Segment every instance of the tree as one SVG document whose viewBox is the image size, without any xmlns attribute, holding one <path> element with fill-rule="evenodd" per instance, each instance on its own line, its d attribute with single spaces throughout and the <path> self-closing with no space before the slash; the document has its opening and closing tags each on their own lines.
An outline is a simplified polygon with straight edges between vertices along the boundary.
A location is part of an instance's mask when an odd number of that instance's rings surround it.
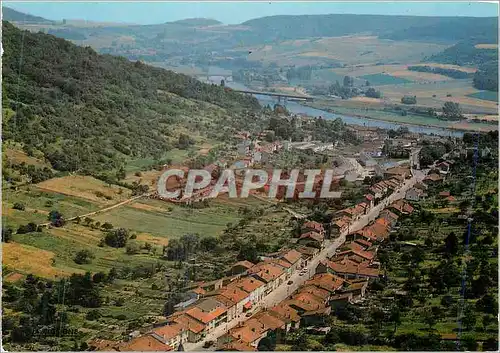
<svg viewBox="0 0 500 353">
<path fill-rule="evenodd" d="M 442 110 L 443 110 L 443 115 L 446 119 L 453 120 L 458 120 L 463 118 L 461 108 L 459 104 L 454 102 L 449 102 L 449 101 L 444 103 Z"/>
<path fill-rule="evenodd" d="M 77 252 L 74 259 L 74 262 L 78 264 L 90 264 L 95 257 L 93 253 L 89 250 L 84 249 Z"/>
<path fill-rule="evenodd" d="M 470 330 L 475 326 L 477 319 L 476 314 L 472 309 L 470 306 L 466 306 L 463 316 L 462 315 L 461 320 L 466 330 Z"/>
<path fill-rule="evenodd" d="M 134 241 L 130 242 L 126 245 L 126 253 L 130 255 L 136 254 L 139 253 L 140 249 L 140 247 L 138 243 Z"/>
<path fill-rule="evenodd" d="M 108 231 L 105 237 L 105 243 L 109 246 L 117 248 L 124 247 L 125 247 L 129 236 L 129 231 L 123 228 L 117 228 L 119 229 L 115 229 Z"/>
<path fill-rule="evenodd" d="M 344 76 L 343 82 L 343 86 L 346 87 L 352 87 L 353 85 L 353 78 L 349 76 Z"/>
<path fill-rule="evenodd" d="M 376 90 L 372 87 L 368 88 L 365 94 L 366 97 L 375 98 L 380 98 L 381 96 L 381 92 Z"/>
<path fill-rule="evenodd" d="M 59 211 L 55 210 L 51 210 L 48 216 L 48 220 L 50 221 L 52 225 L 56 227 L 60 227 L 64 225 L 65 223 L 65 221 L 62 214 Z"/>
<path fill-rule="evenodd" d="M 408 96 L 406 95 L 401 98 L 401 103 L 409 105 L 412 104 L 416 104 L 417 102 L 416 96 Z"/>
<path fill-rule="evenodd" d="M 220 86 L 223 87 L 225 87 L 225 82 L 223 78 L 220 82 Z"/>
<path fill-rule="evenodd" d="M 13 231 L 12 228 L 8 227 L 9 228 L 2 228 L 2 242 L 8 243 L 12 238 Z"/>
<path fill-rule="evenodd" d="M 420 315 L 423 321 L 428 325 L 430 331 L 437 321 L 437 319 L 435 315 L 429 307 L 423 307 L 420 312 Z"/>
<path fill-rule="evenodd" d="M 396 305 L 392 305 L 391 308 L 389 316 L 389 320 L 394 323 L 394 325 L 393 336 L 396 332 L 397 328 L 397 326 L 401 324 L 401 313 L 399 307 Z"/>
<path fill-rule="evenodd" d="M 25 208 L 24 204 L 20 203 L 21 202 L 16 202 L 15 204 L 14 202 L 13 209 L 19 210 L 22 211 L 26 210 L 25 209 Z"/>
<path fill-rule="evenodd" d="M 454 232 L 450 232 L 448 236 L 445 239 L 445 252 L 449 254 L 454 255 L 457 253 L 459 245 L 457 236 L 456 236 Z"/>
</svg>

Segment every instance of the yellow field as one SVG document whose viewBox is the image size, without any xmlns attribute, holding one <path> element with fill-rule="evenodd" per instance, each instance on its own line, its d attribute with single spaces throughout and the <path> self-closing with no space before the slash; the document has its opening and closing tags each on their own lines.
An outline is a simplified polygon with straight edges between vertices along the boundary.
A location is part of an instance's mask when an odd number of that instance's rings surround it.
<svg viewBox="0 0 500 353">
<path fill-rule="evenodd" d="M 397 77 L 404 78 L 408 79 L 412 81 L 443 81 L 452 80 L 453 78 L 446 76 L 438 74 L 431 73 L 406 70 L 391 71 L 391 75 Z"/>
<path fill-rule="evenodd" d="M 260 48 L 248 48 L 248 50 L 253 50 L 249 60 L 278 61 L 283 64 L 291 64 L 308 60 L 311 62 L 324 60 L 325 58 L 339 60 L 353 65 L 360 64 L 374 64 L 378 62 L 396 61 L 403 62 L 419 62 L 422 58 L 439 52 L 445 49 L 447 46 L 431 43 L 415 42 L 411 43 L 400 41 L 383 40 L 373 36 L 344 36 L 340 37 L 324 37 L 318 40 L 285 41 L 280 43 L 273 44 L 271 51 L 268 46 Z"/>
<path fill-rule="evenodd" d="M 109 186 L 104 182 L 89 176 L 82 176 L 74 175 L 64 177 L 51 179 L 38 184 L 37 185 L 38 189 L 56 192 L 62 194 L 81 198 L 105 205 L 112 204 L 122 201 L 130 197 L 131 191 L 125 188 L 114 185 Z M 105 196 L 97 196 L 96 193 L 101 193 Z"/>
<path fill-rule="evenodd" d="M 142 210 L 150 211 L 154 211 L 162 213 L 168 212 L 168 210 L 164 208 L 159 207 L 152 205 L 142 203 L 138 202 L 133 202 L 135 203 L 130 204 L 131 207 Z"/>
<path fill-rule="evenodd" d="M 464 116 L 468 119 L 478 119 L 492 121 L 497 121 L 499 120 L 499 116 L 497 115 L 491 115 L 473 114 L 464 114 Z"/>
<path fill-rule="evenodd" d="M 352 101 L 354 101 L 366 103 L 382 103 L 385 101 L 382 99 L 378 98 L 374 98 L 359 96 L 357 96 L 350 99 Z"/>
<path fill-rule="evenodd" d="M 54 236 L 74 242 L 84 246 L 97 246 L 102 238 L 102 233 L 99 229 L 93 230 L 92 228 L 86 227 L 82 225 L 73 224 L 69 224 L 63 228 L 53 228 L 49 229 L 49 233 Z"/>
<path fill-rule="evenodd" d="M 139 234 L 138 234 L 136 239 L 137 241 L 146 242 L 152 243 L 157 245 L 164 246 L 168 245 L 168 240 L 167 238 L 154 236 L 147 233 L 141 233 Z"/>
<path fill-rule="evenodd" d="M 156 185 L 156 183 L 158 179 L 162 173 L 163 172 L 155 170 L 151 170 L 149 171 L 144 171 L 140 172 L 142 176 L 137 176 L 133 173 L 128 174 L 124 180 L 124 182 L 128 183 L 139 182 L 142 184 L 147 185 L 152 185 L 150 186 Z"/>
<path fill-rule="evenodd" d="M 481 106 L 494 109 L 497 108 L 497 103 L 493 101 L 482 100 L 470 97 L 466 97 L 463 96 L 459 97 L 447 97 L 446 100 L 458 103 L 462 105 L 481 105 Z"/>
<path fill-rule="evenodd" d="M 49 251 L 43 250 L 30 246 L 12 242 L 7 243 L 3 243 L 3 264 L 18 271 L 28 274 L 29 273 L 35 274 L 47 278 L 53 278 L 57 276 L 65 276 L 70 274 L 66 272 L 56 268 L 52 265 L 55 254 Z"/>
<path fill-rule="evenodd" d="M 498 49 L 498 45 L 496 44 L 477 44 L 476 43 L 475 48 L 480 49 Z"/>
</svg>

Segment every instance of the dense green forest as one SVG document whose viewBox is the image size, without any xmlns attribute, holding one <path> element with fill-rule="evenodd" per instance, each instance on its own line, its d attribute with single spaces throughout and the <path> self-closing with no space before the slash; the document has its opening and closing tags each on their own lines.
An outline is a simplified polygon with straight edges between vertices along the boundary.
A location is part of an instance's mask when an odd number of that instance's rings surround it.
<svg viewBox="0 0 500 353">
<path fill-rule="evenodd" d="M 425 72 L 433 73 L 451 77 L 457 79 L 464 79 L 469 77 L 473 75 L 466 72 L 459 70 L 445 68 L 426 66 L 408 66 L 408 70 L 412 71 Z"/>
<path fill-rule="evenodd" d="M 475 73 L 473 82 L 475 88 L 483 90 L 498 91 L 498 61 L 491 61 L 480 66 L 478 71 Z"/>
<path fill-rule="evenodd" d="M 370 32 L 383 38 L 395 40 L 422 40 L 435 39 L 453 41 L 461 40 L 480 36 L 497 37 L 497 18 L 493 17 L 487 18 L 459 17 L 454 18 L 444 17 L 390 16 L 376 15 L 364 15 L 333 14 L 329 15 L 272 16 L 260 18 L 244 22 L 242 25 L 252 27 L 252 33 L 241 32 L 234 35 L 249 37 L 256 34 L 266 41 L 283 40 L 312 37 L 337 36 L 363 32 Z"/>
<path fill-rule="evenodd" d="M 222 87 L 204 84 L 193 78 L 146 65 L 140 62 L 131 62 L 124 58 L 98 54 L 90 47 L 79 47 L 59 38 L 41 33 L 36 34 L 20 30 L 7 22 L 3 22 L 3 89 L 4 107 L 11 111 L 3 121 L 3 140 L 12 140 L 23 143 L 28 153 L 41 152 L 50 162 L 54 169 L 65 171 L 97 171 L 119 167 L 119 161 L 128 158 L 159 157 L 171 147 L 172 143 L 167 136 L 172 134 L 173 125 L 183 123 L 183 115 L 198 114 L 198 105 L 190 110 L 174 102 L 169 92 L 181 97 L 209 103 L 235 112 L 257 110 L 259 105 L 256 99 L 226 90 Z"/>
<path fill-rule="evenodd" d="M 497 50 L 485 49 L 479 49 L 475 47 L 476 44 L 485 43 L 497 43 L 498 39 L 496 39 L 489 41 L 479 39 L 477 40 L 470 40 L 462 41 L 446 49 L 442 52 L 429 57 L 424 61 L 467 66 L 467 65 L 474 66 L 478 66 L 491 61 L 498 60 L 498 54 Z"/>
</svg>

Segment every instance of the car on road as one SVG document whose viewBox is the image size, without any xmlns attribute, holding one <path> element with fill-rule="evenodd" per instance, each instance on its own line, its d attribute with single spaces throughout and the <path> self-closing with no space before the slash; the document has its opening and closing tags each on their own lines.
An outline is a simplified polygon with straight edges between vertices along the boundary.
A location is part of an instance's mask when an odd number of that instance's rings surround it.
<svg viewBox="0 0 500 353">
<path fill-rule="evenodd" d="M 214 345 L 214 341 L 207 341 L 203 344 L 203 348 L 209 348 Z"/>
<path fill-rule="evenodd" d="M 302 276 L 306 273 L 301 272 L 300 271 L 299 276 Z"/>
<path fill-rule="evenodd" d="M 293 284 L 293 281 L 291 280 L 287 282 L 287 285 L 289 285 Z"/>
<path fill-rule="evenodd" d="M 247 312 L 245 316 L 247 317 L 251 317 L 252 315 L 251 311 L 250 313 L 249 311 L 248 314 Z"/>
</svg>

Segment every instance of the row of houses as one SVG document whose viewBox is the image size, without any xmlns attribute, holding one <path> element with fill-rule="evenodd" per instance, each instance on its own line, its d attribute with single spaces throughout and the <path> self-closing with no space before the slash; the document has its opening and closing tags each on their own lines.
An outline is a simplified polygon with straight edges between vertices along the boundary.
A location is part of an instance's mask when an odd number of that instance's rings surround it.
<svg viewBox="0 0 500 353">
<path fill-rule="evenodd" d="M 138 346 L 148 351 L 147 346 L 151 343 L 153 348 L 165 345 L 172 349 L 176 349 L 187 342 L 193 343 L 198 342 L 218 327 L 239 317 L 245 313 L 252 310 L 254 305 L 288 279 L 295 270 L 301 267 L 303 259 L 301 253 L 293 249 L 280 252 L 277 257 L 255 264 L 248 261 L 237 262 L 230 270 L 231 276 L 223 279 L 206 283 L 200 283 L 189 292 L 195 294 L 197 300 L 192 304 L 174 313 L 160 326 L 154 328 L 150 331 L 123 344 L 120 350 L 135 350 Z M 153 340 L 160 342 L 152 344 Z"/>
<path fill-rule="evenodd" d="M 367 280 L 348 280 L 330 273 L 317 273 L 287 299 L 270 309 L 259 312 L 246 321 L 231 329 L 217 340 L 217 349 L 224 351 L 256 351 L 261 340 L 273 333 L 278 340 L 301 326 L 320 325 L 325 324 L 325 318 L 331 313 L 332 307 L 350 302 L 364 296 L 368 282 Z"/>
</svg>

